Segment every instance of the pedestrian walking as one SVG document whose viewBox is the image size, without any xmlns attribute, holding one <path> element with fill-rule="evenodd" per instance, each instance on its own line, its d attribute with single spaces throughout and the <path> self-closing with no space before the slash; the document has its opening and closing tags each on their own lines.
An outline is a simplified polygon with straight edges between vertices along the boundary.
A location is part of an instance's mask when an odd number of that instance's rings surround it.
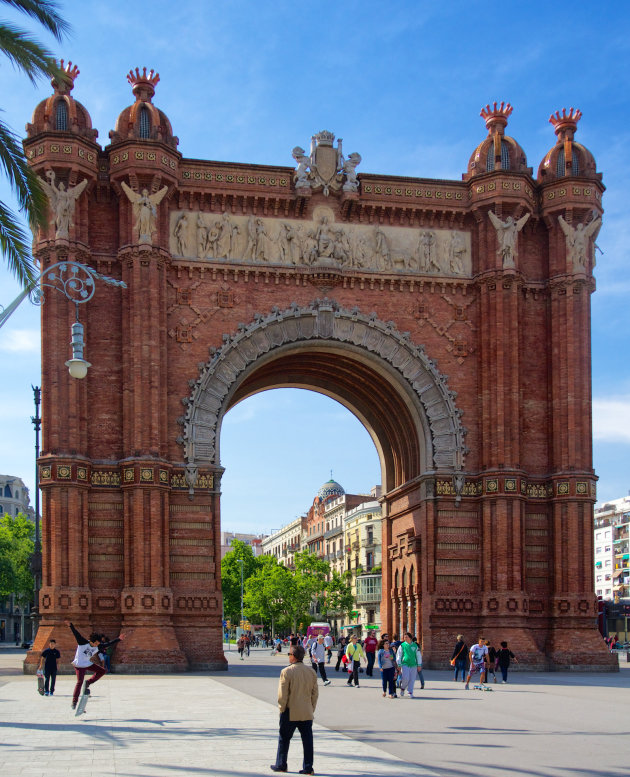
<svg viewBox="0 0 630 777">
<path fill-rule="evenodd" d="M 347 645 L 347 641 L 345 637 L 341 636 L 338 641 L 337 654 L 337 660 L 335 668 L 335 671 L 339 671 L 339 668 L 345 653 Z"/>
<path fill-rule="evenodd" d="M 56 646 L 56 641 L 52 638 L 49 642 L 49 647 L 42 651 L 40 657 L 40 662 L 38 667 L 38 671 L 43 670 L 45 680 L 44 687 L 44 696 L 50 696 L 54 695 L 57 671 L 57 662 L 60 657 L 60 653 Z"/>
<path fill-rule="evenodd" d="M 331 663 L 333 645 L 334 643 L 333 639 L 330 633 L 327 633 L 324 637 L 324 645 L 326 650 L 327 656 L 327 663 Z"/>
<path fill-rule="evenodd" d="M 454 669 L 454 681 L 457 682 L 459 673 L 461 670 L 462 682 L 465 681 L 467 657 L 468 657 L 468 647 L 465 642 L 463 634 L 459 634 L 454 648 L 450 662 Z"/>
<path fill-rule="evenodd" d="M 326 651 L 324 643 L 324 637 L 320 634 L 318 637 L 316 642 L 312 645 L 310 653 L 311 657 L 312 667 L 317 675 L 318 668 L 324 684 L 326 686 L 330 685 L 331 681 L 327 678 L 325 665 Z"/>
<path fill-rule="evenodd" d="M 303 662 L 305 651 L 301 644 L 289 647 L 289 666 L 282 670 L 278 689 L 278 704 L 280 713 L 278 747 L 275 765 L 270 765 L 273 772 L 286 772 L 288 768 L 288 753 L 291 740 L 296 728 L 299 730 L 303 746 L 303 765 L 300 774 L 313 775 L 314 752 L 312 726 L 318 695 L 317 678 Z"/>
<path fill-rule="evenodd" d="M 370 632 L 365 639 L 363 645 L 364 651 L 366 655 L 367 662 L 366 675 L 372 677 L 376 654 L 376 650 L 378 645 L 378 641 L 374 635 Z"/>
<path fill-rule="evenodd" d="M 350 642 L 347 646 L 345 653 L 348 663 L 349 678 L 347 684 L 348 686 L 352 686 L 353 682 L 355 687 L 359 687 L 359 673 L 360 665 L 362 658 L 365 662 L 365 654 L 362 646 L 358 641 L 357 635 L 353 634 L 350 639 Z"/>
<path fill-rule="evenodd" d="M 399 647 L 396 654 L 396 660 L 401 672 L 401 696 L 402 698 L 407 690 L 409 698 L 413 698 L 413 694 L 416 678 L 422 670 L 422 656 L 420 650 L 411 633 L 407 632 L 404 636 L 404 640 Z M 425 686 L 421 680 L 422 687 Z"/>
<path fill-rule="evenodd" d="M 486 640 L 485 644 L 488 649 L 487 666 L 487 681 L 489 682 L 490 675 L 492 675 L 494 683 L 497 683 L 496 672 L 496 665 L 497 653 L 496 649 L 492 646 L 490 640 Z"/>
<path fill-rule="evenodd" d="M 245 641 L 243 635 L 241 635 L 237 641 L 236 645 L 240 660 L 244 660 Z"/>
<path fill-rule="evenodd" d="M 389 698 L 397 698 L 395 683 L 395 679 L 398 668 L 395 654 L 390 645 L 389 640 L 383 639 L 378 643 L 377 665 L 381 673 L 383 697 L 385 697 L 389 691 Z"/>
<path fill-rule="evenodd" d="M 477 644 L 470 647 L 469 656 L 470 665 L 466 679 L 465 689 L 468 690 L 471 677 L 478 672 L 480 675 L 480 683 L 483 684 L 486 678 L 486 669 L 488 653 L 488 649 L 485 643 L 485 638 L 480 636 Z"/>
<path fill-rule="evenodd" d="M 497 662 L 502 674 L 502 683 L 507 683 L 508 670 L 510 665 L 510 661 L 513 660 L 518 663 L 516 658 L 513 653 L 509 650 L 507 642 L 504 641 L 500 643 L 501 647 L 497 652 Z"/>
</svg>

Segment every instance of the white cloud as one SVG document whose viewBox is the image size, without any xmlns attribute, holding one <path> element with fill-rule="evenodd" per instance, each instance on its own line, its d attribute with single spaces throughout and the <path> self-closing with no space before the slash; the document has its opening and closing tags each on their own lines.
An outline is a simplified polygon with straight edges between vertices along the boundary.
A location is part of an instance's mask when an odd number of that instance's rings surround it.
<svg viewBox="0 0 630 777">
<path fill-rule="evenodd" d="M 613 397 L 597 398 L 593 399 L 593 435 L 596 440 L 618 441 L 630 443 L 630 395 Z"/>
<path fill-rule="evenodd" d="M 39 329 L 15 329 L 2 333 L 0 340 L 0 351 L 11 353 L 39 353 L 41 342 Z"/>
</svg>

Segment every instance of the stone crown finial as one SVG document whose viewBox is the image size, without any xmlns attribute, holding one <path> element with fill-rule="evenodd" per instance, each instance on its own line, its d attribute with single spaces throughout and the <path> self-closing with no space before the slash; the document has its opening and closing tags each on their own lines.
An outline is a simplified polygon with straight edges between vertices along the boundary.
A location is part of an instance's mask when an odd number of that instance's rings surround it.
<svg viewBox="0 0 630 777">
<path fill-rule="evenodd" d="M 62 83 L 56 78 L 51 79 L 51 84 L 56 91 L 63 94 L 68 93 L 73 89 L 75 79 L 76 79 L 80 72 L 77 66 L 70 61 L 68 61 L 67 66 L 62 58 L 59 62 L 59 67 L 64 72 L 66 77 L 64 78 Z"/>
<path fill-rule="evenodd" d="M 485 121 L 486 127 L 491 135 L 494 131 L 502 132 L 507 125 L 509 116 L 512 114 L 513 108 L 510 103 L 502 102 L 499 104 L 495 101 L 492 106 L 489 104 L 482 108 L 480 115 Z"/>
<path fill-rule="evenodd" d="M 144 67 L 140 73 L 140 69 L 136 66 L 135 73 L 132 68 L 127 75 L 127 79 L 133 88 L 133 92 L 137 99 L 150 100 L 155 93 L 155 87 L 160 79 L 159 74 L 152 69 L 147 76 L 147 67 Z"/>
<path fill-rule="evenodd" d="M 566 132 L 570 133 L 571 137 L 576 130 L 578 122 L 582 116 L 582 112 L 578 109 L 571 107 L 568 113 L 564 107 L 562 110 L 562 114 L 558 111 L 551 115 L 549 121 L 554 126 L 555 134 L 559 137 L 562 133 Z"/>
</svg>

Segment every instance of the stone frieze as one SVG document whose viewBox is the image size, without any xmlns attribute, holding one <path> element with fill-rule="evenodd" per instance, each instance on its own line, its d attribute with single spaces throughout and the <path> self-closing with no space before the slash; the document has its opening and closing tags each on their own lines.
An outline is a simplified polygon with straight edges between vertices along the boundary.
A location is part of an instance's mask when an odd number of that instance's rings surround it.
<svg viewBox="0 0 630 777">
<path fill-rule="evenodd" d="M 332 209 L 316 207 L 314 220 L 309 221 L 233 215 L 228 213 L 218 214 L 175 210 L 170 216 L 170 252 L 175 257 L 205 261 L 222 261 L 295 266 L 322 266 L 378 272 L 399 272 L 420 274 L 469 277 L 471 273 L 471 237 L 468 231 L 335 223 Z"/>
</svg>

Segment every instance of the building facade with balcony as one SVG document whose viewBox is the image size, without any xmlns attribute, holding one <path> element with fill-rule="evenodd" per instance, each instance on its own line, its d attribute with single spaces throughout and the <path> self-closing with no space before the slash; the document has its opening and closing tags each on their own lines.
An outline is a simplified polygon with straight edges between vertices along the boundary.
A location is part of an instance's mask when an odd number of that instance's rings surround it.
<svg viewBox="0 0 630 777">
<path fill-rule="evenodd" d="M 382 592 L 381 572 L 382 558 L 382 519 L 380 502 L 372 498 L 349 510 L 344 519 L 346 567 L 352 574 L 352 584 L 355 606 L 353 618 L 345 626 L 346 630 L 364 636 L 368 630 L 380 631 L 380 608 Z M 375 488 L 373 495 L 378 495 Z"/>
<path fill-rule="evenodd" d="M 623 601 L 630 602 L 630 497 L 625 497 L 605 503 L 594 511 L 594 566 L 595 593 L 604 600 L 618 602 Z"/>
<path fill-rule="evenodd" d="M 29 490 L 25 485 L 22 479 L 16 476 L 4 475 L 0 475 L 0 516 L 7 514 L 14 517 L 21 513 L 34 522 L 34 511 L 30 504 Z"/>
<path fill-rule="evenodd" d="M 266 536 L 263 534 L 258 535 L 254 534 L 240 533 L 236 533 L 228 531 L 221 531 L 221 560 L 225 557 L 226 553 L 231 550 L 232 542 L 235 539 L 243 542 L 251 547 L 254 556 L 258 556 L 262 555 L 262 543 Z"/>
</svg>

